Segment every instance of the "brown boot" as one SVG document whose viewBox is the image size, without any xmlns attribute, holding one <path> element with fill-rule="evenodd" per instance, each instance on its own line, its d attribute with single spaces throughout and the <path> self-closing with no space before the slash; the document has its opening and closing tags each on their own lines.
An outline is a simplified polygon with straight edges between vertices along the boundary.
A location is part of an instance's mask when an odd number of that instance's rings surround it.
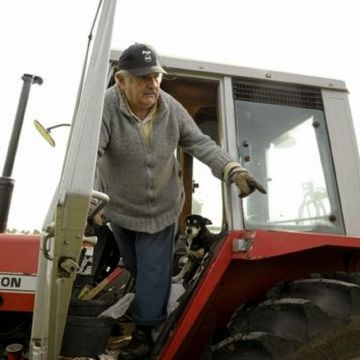
<svg viewBox="0 0 360 360">
<path fill-rule="evenodd" d="M 151 351 L 152 345 L 151 333 L 144 331 L 140 329 L 136 328 L 132 334 L 132 338 L 128 346 L 121 350 L 118 356 L 117 360 L 143 360 L 147 358 Z"/>
</svg>

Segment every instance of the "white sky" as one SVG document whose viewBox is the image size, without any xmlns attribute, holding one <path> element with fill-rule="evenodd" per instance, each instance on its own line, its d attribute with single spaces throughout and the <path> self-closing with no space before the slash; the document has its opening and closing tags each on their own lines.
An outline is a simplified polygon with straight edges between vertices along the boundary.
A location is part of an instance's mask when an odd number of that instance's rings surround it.
<svg viewBox="0 0 360 360">
<path fill-rule="evenodd" d="M 360 130 L 360 81 L 359 70 L 360 58 L 357 39 L 360 32 L 358 0 L 233 0 L 213 1 L 209 0 L 153 1 L 118 0 L 112 44 L 116 48 L 124 48 L 134 42 L 145 42 L 151 44 L 163 55 L 243 66 L 339 79 L 345 81 L 350 92 L 349 97 L 357 135 Z M 46 126 L 71 121 L 88 35 L 99 0 L 13 0 L 0 2 L 0 62 L 2 73 L 0 84 L 0 172 L 2 172 L 22 85 L 21 77 L 25 72 L 43 77 L 44 85 L 32 85 L 13 173 L 15 186 L 8 224 L 8 228 L 27 229 L 40 229 L 60 174 L 68 128 L 62 128 L 53 133 L 58 145 L 53 149 L 39 137 L 33 126 L 33 120 L 38 119 Z"/>
</svg>

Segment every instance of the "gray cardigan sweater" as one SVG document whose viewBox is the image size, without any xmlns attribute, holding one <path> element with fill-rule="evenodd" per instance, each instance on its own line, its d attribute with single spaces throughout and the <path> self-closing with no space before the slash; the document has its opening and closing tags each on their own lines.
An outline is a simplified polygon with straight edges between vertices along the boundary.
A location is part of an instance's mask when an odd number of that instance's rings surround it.
<svg viewBox="0 0 360 360">
<path fill-rule="evenodd" d="M 194 121 L 182 105 L 170 95 L 161 90 L 158 105 L 158 110 L 153 122 L 149 143 L 145 142 L 141 129 L 141 124 L 132 117 L 118 87 L 114 85 L 106 91 L 98 151 L 99 158 L 97 171 L 96 186 L 99 190 L 108 194 L 111 201 L 105 209 L 105 215 L 110 222 L 128 229 L 148 233 L 155 233 L 176 222 L 184 201 L 184 192 L 181 176 L 181 170 L 175 155 L 177 146 L 209 166 L 216 177 L 222 180 L 224 166 L 232 161 L 231 157 L 206 135 L 203 134 Z"/>
</svg>

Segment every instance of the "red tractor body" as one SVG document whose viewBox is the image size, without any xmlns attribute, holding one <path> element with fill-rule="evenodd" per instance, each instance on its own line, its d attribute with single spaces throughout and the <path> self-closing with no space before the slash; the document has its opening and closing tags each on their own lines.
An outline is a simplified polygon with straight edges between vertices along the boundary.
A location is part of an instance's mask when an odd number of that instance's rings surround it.
<svg viewBox="0 0 360 360">
<path fill-rule="evenodd" d="M 160 359 L 197 359 L 215 332 L 224 331 L 232 315 L 240 304 L 261 299 L 266 292 L 278 283 L 308 278 L 311 274 L 318 273 L 353 272 L 360 271 L 360 238 L 291 232 L 273 231 L 235 231 L 229 233 L 219 247 L 215 250 L 206 272 L 202 276 L 197 287 L 185 308 L 166 345 L 161 352 Z"/>
<path fill-rule="evenodd" d="M 1 250 L 0 255 L 0 311 L 6 311 L 33 312 L 36 287 L 40 236 L 36 235 L 30 235 L 0 234 L 0 246 Z"/>
</svg>

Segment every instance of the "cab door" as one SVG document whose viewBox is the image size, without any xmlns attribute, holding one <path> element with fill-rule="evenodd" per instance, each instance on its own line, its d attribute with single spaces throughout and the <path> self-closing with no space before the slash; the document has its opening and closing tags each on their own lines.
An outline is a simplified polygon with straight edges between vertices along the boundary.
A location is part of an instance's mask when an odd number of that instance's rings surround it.
<svg viewBox="0 0 360 360">
<path fill-rule="evenodd" d="M 240 161 L 261 183 L 265 184 L 268 192 L 266 196 L 256 192 L 242 201 L 244 228 L 249 229 L 284 229 L 325 233 L 344 234 L 345 232 L 341 206 L 332 157 L 321 92 L 319 88 L 287 84 L 263 82 L 264 81 L 233 78 L 232 83 L 236 132 L 236 139 Z"/>
</svg>

